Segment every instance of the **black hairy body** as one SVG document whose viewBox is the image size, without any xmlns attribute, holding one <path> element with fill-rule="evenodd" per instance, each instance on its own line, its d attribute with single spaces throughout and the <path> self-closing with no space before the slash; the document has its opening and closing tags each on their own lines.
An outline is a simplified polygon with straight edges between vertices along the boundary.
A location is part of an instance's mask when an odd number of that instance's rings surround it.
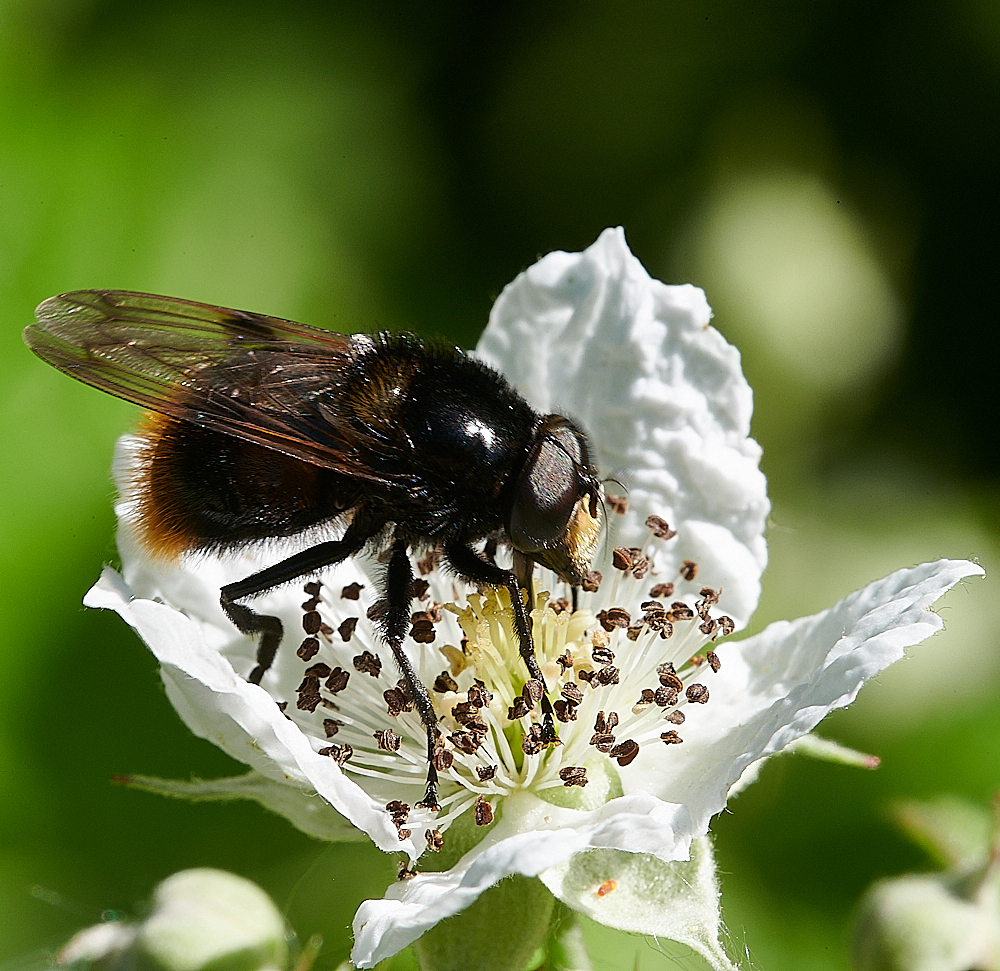
<svg viewBox="0 0 1000 971">
<path fill-rule="evenodd" d="M 152 556 L 171 558 L 193 551 L 222 552 L 327 527 L 340 538 L 324 540 L 220 591 L 220 604 L 238 629 L 258 638 L 257 661 L 247 680 L 259 683 L 272 663 L 283 634 L 279 619 L 255 612 L 243 602 L 282 584 L 319 572 L 366 548 L 384 555 L 387 567 L 380 610 L 382 629 L 427 730 L 429 770 L 425 807 L 437 808 L 434 750 L 439 736 L 432 704 L 403 651 L 412 598 L 411 551 L 434 551 L 454 574 L 473 583 L 508 589 L 522 656 L 541 697 L 544 741 L 556 742 L 551 707 L 534 653 L 521 588 L 531 589 L 531 564 L 543 563 L 574 587 L 587 575 L 599 532 L 600 490 L 584 433 L 564 415 L 539 415 L 497 372 L 457 350 L 408 335 L 345 336 L 270 317 L 126 291 L 80 291 L 49 299 L 37 311 L 39 323 L 25 330 L 25 339 L 37 355 L 73 377 L 148 408 L 134 484 L 140 539 Z M 512 547 L 515 567 L 505 570 L 474 547 L 483 540 Z"/>
</svg>

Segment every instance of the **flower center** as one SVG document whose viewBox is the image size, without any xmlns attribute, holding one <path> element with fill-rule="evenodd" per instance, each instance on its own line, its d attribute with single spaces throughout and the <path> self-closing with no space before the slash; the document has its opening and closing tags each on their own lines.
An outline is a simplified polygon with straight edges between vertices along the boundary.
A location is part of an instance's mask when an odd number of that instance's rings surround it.
<svg viewBox="0 0 1000 971">
<path fill-rule="evenodd" d="M 622 791 L 621 770 L 683 740 L 680 731 L 691 706 L 709 701 L 703 675 L 720 667 L 718 656 L 707 645 L 735 628 L 730 618 L 711 616 L 720 593 L 696 583 L 697 566 L 688 560 L 673 581 L 653 583 L 656 547 L 674 537 L 663 521 L 650 516 L 651 539 L 648 550 L 616 548 L 609 580 L 592 573 L 572 610 L 568 598 L 539 593 L 530 612 L 534 648 L 546 684 L 530 678 L 521 657 L 507 590 L 465 592 L 437 573 L 432 556 L 420 561 L 414 593 L 422 608 L 412 614 L 409 653 L 418 677 L 428 687 L 441 732 L 432 758 L 440 779 L 438 814 L 417 805 L 426 780 L 426 734 L 405 681 L 399 679 L 390 652 L 375 630 L 376 591 L 355 581 L 336 592 L 317 582 L 306 583 L 294 705 L 281 701 L 282 710 L 312 740 L 316 751 L 332 758 L 387 810 L 404 840 L 420 827 L 431 849 L 439 849 L 447 826 L 471 807 L 476 824 L 489 825 L 503 796 L 525 789 L 559 805 L 598 806 Z M 553 701 L 558 736 L 546 730 L 540 702 L 545 690 Z M 546 570 L 539 581 L 561 583 Z"/>
</svg>

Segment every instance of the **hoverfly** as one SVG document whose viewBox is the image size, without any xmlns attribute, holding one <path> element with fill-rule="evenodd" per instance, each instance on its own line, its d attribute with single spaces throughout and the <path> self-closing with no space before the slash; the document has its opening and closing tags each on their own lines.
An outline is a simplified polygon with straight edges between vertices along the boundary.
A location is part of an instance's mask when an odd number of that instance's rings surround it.
<svg viewBox="0 0 1000 971">
<path fill-rule="evenodd" d="M 369 549 L 388 560 L 378 619 L 427 732 L 429 769 L 424 807 L 437 810 L 437 776 L 432 759 L 439 734 L 431 701 L 402 648 L 409 624 L 413 579 L 409 552 L 433 551 L 464 581 L 509 590 L 521 655 L 532 679 L 538 680 L 547 741 L 555 741 L 551 707 L 534 650 L 521 587 L 530 593 L 533 563 L 545 565 L 574 588 L 583 583 L 600 534 L 601 491 L 584 432 L 565 415 L 539 415 L 496 371 L 456 349 L 408 334 L 342 335 L 290 321 L 161 296 L 121 291 L 86 290 L 54 296 L 36 308 L 37 323 L 24 330 L 26 343 L 39 357 L 72 377 L 148 409 L 135 479 L 140 540 L 151 556 L 171 559 L 190 552 L 223 552 L 329 525 L 331 537 L 220 590 L 220 605 L 239 631 L 260 638 L 249 681 L 260 684 L 283 638 L 279 619 L 253 611 L 244 601 Z M 474 546 L 483 541 L 512 548 L 513 569 L 504 569 Z"/>
</svg>

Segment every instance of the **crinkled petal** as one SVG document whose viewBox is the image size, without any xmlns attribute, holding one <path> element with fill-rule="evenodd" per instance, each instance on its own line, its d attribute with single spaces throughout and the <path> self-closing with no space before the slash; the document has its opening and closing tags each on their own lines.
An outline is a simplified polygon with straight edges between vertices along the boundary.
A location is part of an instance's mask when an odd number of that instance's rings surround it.
<svg viewBox="0 0 1000 971">
<path fill-rule="evenodd" d="M 778 752 L 813 729 L 829 711 L 851 704 L 863 683 L 903 656 L 906 650 L 941 629 L 944 622 L 929 607 L 961 579 L 985 573 L 972 562 L 942 560 L 894 573 L 848 596 L 835 606 L 813 616 L 775 623 L 751 638 L 719 648 L 723 662 L 719 675 L 705 679 L 711 690 L 710 703 L 689 718 L 682 731 L 684 744 L 671 746 L 660 759 L 645 762 L 638 773 L 634 763 L 620 771 L 625 792 L 644 789 L 667 801 L 685 804 L 691 812 L 695 833 L 705 833 L 710 818 L 724 807 L 729 791 L 749 765 Z"/>
<path fill-rule="evenodd" d="M 311 788 L 384 850 L 414 850 L 408 842 L 401 842 L 385 811 L 355 783 L 344 775 L 334 761 L 313 751 L 305 735 L 285 717 L 265 690 L 240 678 L 220 653 L 207 645 L 200 625 L 168 605 L 134 597 L 130 588 L 116 572 L 106 567 L 99 581 L 85 596 L 85 605 L 114 610 L 136 630 L 158 659 L 169 700 L 190 730 L 271 779 L 288 782 L 299 788 L 302 800 L 312 799 Z"/>
<path fill-rule="evenodd" d="M 622 797 L 591 813 L 556 807 L 525 791 L 510 796 L 503 802 L 503 815 L 481 842 L 448 871 L 423 873 L 389 887 L 385 899 L 365 901 L 354 919 L 355 945 L 351 958 L 356 967 L 369 968 L 404 948 L 436 923 L 466 908 L 483 892 L 504 877 L 514 873 L 532 877 L 588 849 L 615 847 L 634 852 L 656 853 L 662 860 L 686 858 L 691 831 L 685 807 L 667 804 L 644 793 Z"/>
<path fill-rule="evenodd" d="M 699 563 L 704 577 L 724 592 L 720 607 L 743 627 L 757 603 L 767 554 L 763 534 L 769 507 L 764 476 L 759 470 L 760 448 L 749 435 L 753 395 L 741 372 L 739 352 L 708 324 L 712 315 L 702 290 L 689 285 L 671 287 L 651 278 L 626 245 L 623 229 L 608 229 L 583 253 L 552 252 L 519 276 L 500 294 L 476 351 L 480 357 L 501 371 L 538 410 L 565 412 L 578 420 L 590 435 L 601 474 L 620 478 L 629 491 L 630 511 L 614 518 L 610 539 L 617 545 L 641 545 L 649 538 L 644 519 L 652 512 L 664 517 L 680 535 L 658 563 L 662 575 L 673 576 L 686 558 Z"/>
<path fill-rule="evenodd" d="M 707 836 L 692 842 L 690 861 L 667 863 L 654 856 L 603 849 L 578 853 L 565 863 L 542 872 L 540 878 L 553 894 L 569 907 L 604 925 L 628 932 L 668 939 L 688 946 L 703 956 L 717 971 L 736 971 L 721 942 L 722 928 L 719 904 L 720 895 L 711 843 Z"/>
</svg>

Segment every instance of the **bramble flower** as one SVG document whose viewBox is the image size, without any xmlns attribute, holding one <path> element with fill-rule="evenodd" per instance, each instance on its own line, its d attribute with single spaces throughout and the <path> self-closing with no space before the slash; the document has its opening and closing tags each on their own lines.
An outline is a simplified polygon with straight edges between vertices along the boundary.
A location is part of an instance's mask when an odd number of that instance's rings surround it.
<svg viewBox="0 0 1000 971">
<path fill-rule="evenodd" d="M 366 834 L 383 850 L 405 852 L 411 862 L 383 899 L 364 902 L 355 918 L 354 964 L 367 968 L 395 953 L 512 873 L 537 878 L 564 904 L 613 927 L 680 940 L 699 951 L 717 968 L 732 967 L 719 941 L 718 893 L 707 833 L 709 821 L 759 762 L 809 733 L 828 711 L 851 702 L 864 682 L 943 625 L 929 606 L 963 577 L 983 573 L 973 563 L 942 561 L 891 574 L 816 616 L 776 624 L 745 641 L 730 640 L 756 607 L 766 555 L 763 533 L 769 506 L 756 443 L 748 437 L 752 400 L 736 351 L 709 324 L 711 312 L 700 289 L 655 282 L 630 253 L 620 230 L 608 230 L 583 254 L 552 253 L 517 278 L 500 296 L 476 353 L 503 373 L 538 411 L 567 413 L 588 430 L 606 484 L 607 542 L 595 575 L 577 599 L 549 572 L 537 573 L 531 613 L 536 651 L 557 716 L 558 742 L 550 745 L 541 728 L 540 697 L 519 656 L 506 591 L 467 589 L 436 569 L 433 554 L 420 558 L 408 656 L 431 694 L 443 736 L 434 758 L 441 780 L 439 813 L 419 807 L 426 775 L 426 733 L 369 614 L 377 601 L 379 563 L 362 557 L 255 600 L 255 609 L 282 618 L 287 640 L 259 687 L 246 682 L 256 646 L 230 625 L 218 604 L 218 588 L 275 561 L 274 550 L 164 565 L 144 558 L 133 536 L 134 503 L 125 486 L 118 510 L 124 578 L 107 569 L 85 603 L 116 610 L 138 631 L 159 660 L 169 699 L 189 727 L 252 768 L 246 776 L 206 783 L 144 782 L 165 792 L 254 798 L 319 838 L 340 839 Z M 126 437 L 117 456 L 118 482 L 126 483 L 136 444 Z M 453 865 L 434 873 L 434 856 L 444 848 Z"/>
</svg>

